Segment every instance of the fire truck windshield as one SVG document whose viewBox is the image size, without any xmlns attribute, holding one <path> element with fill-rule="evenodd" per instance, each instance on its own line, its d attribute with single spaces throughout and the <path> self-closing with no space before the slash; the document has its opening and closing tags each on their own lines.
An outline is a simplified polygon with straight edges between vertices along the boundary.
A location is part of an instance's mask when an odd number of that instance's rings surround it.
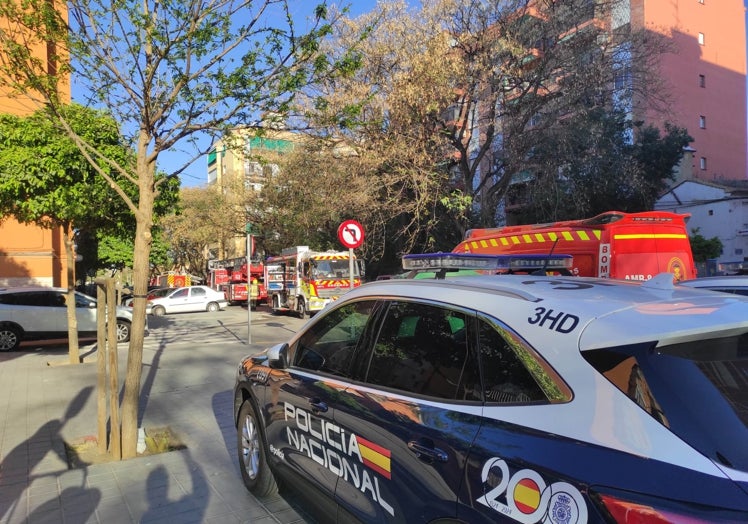
<svg viewBox="0 0 748 524">
<path fill-rule="evenodd" d="M 324 260 L 317 260 L 313 261 L 313 266 L 312 277 L 316 279 L 341 278 L 350 278 L 349 267 L 349 259 L 326 259 Z M 359 274 L 357 265 L 354 265 L 354 276 L 358 276 Z"/>
</svg>

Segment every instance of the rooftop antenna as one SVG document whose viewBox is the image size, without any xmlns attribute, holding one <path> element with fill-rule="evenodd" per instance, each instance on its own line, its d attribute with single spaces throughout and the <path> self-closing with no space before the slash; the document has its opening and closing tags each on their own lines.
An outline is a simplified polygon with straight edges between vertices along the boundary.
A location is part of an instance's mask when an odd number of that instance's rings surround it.
<svg viewBox="0 0 748 524">
<path fill-rule="evenodd" d="M 550 258 L 552 256 L 556 246 L 559 240 L 558 236 L 554 241 L 552 246 L 549 252 L 542 268 L 533 272 L 532 275 L 546 276 L 547 269 Z"/>
</svg>

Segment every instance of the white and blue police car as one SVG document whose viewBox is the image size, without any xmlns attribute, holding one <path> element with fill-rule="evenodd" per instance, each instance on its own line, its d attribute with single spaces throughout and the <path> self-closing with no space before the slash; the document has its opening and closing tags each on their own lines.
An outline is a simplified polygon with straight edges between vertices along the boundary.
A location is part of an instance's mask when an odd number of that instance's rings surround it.
<svg viewBox="0 0 748 524">
<path fill-rule="evenodd" d="M 238 455 L 243 482 L 252 493 L 263 497 L 282 487 L 303 497 L 305 508 L 320 521 L 343 522 L 582 524 L 587 523 L 711 523 L 748 522 L 748 300 L 742 297 L 676 286 L 668 273 L 643 283 L 538 274 L 481 275 L 440 278 L 391 279 L 367 284 L 350 291 L 310 321 L 287 342 L 242 360 L 238 368 L 234 402 Z"/>
</svg>

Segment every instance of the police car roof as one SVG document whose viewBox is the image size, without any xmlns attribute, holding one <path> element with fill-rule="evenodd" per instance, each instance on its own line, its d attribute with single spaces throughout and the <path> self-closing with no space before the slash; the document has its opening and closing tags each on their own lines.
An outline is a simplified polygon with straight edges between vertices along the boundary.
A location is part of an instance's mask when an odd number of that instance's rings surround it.
<svg viewBox="0 0 748 524">
<path fill-rule="evenodd" d="M 372 282 L 345 293 L 346 299 L 361 296 L 398 296 L 452 304 L 494 316 L 515 329 L 523 328 L 519 334 L 537 348 L 548 346 L 548 335 L 576 336 L 578 349 L 585 350 L 645 342 L 657 342 L 661 346 L 708 337 L 726 336 L 748 330 L 748 299 L 730 294 L 723 294 L 673 285 L 671 274 L 662 274 L 647 282 L 639 282 L 592 278 L 521 275 L 498 275 L 459 277 L 447 280 L 419 280 L 395 279 Z"/>
</svg>

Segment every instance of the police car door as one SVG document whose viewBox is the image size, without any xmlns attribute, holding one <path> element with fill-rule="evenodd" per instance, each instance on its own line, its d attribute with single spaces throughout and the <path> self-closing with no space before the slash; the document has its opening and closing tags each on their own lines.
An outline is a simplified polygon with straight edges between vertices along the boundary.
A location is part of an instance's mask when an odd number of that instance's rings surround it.
<svg viewBox="0 0 748 524">
<path fill-rule="evenodd" d="M 300 487 L 300 495 L 317 508 L 315 512 L 328 516 L 335 515 L 334 490 L 338 477 L 343 474 L 344 463 L 350 460 L 350 435 L 334 422 L 334 413 L 340 402 L 342 392 L 349 384 L 351 363 L 359 341 L 376 304 L 374 300 L 346 303 L 322 315 L 289 344 L 289 365 L 281 381 L 269 381 L 270 391 L 266 392 L 265 399 L 273 413 L 267 424 L 268 447 L 283 476 L 290 480 L 293 485 Z"/>
<path fill-rule="evenodd" d="M 476 342 L 482 368 L 484 405 L 483 423 L 469 455 L 464 476 L 465 482 L 460 492 L 459 517 L 461 521 L 476 523 L 485 522 L 567 524 L 586 524 L 588 515 L 586 504 L 579 487 L 574 486 L 549 473 L 554 469 L 553 463 L 568 457 L 557 436 L 532 430 L 533 418 L 549 416 L 543 406 L 571 401 L 571 391 L 548 364 L 524 341 L 508 328 L 495 319 L 477 317 Z M 517 410 L 521 410 L 521 424 L 510 422 L 517 419 Z"/>
<path fill-rule="evenodd" d="M 479 428 L 481 407 L 477 361 L 471 356 L 467 342 L 472 315 L 466 312 L 418 301 L 393 301 L 387 305 L 379 331 L 368 355 L 355 363 L 355 377 L 361 379 L 340 394 L 336 405 L 335 424 L 345 433 L 347 446 L 336 490 L 341 522 L 356 519 L 368 522 L 428 522 L 440 518 L 455 518 L 465 459 Z"/>
</svg>

